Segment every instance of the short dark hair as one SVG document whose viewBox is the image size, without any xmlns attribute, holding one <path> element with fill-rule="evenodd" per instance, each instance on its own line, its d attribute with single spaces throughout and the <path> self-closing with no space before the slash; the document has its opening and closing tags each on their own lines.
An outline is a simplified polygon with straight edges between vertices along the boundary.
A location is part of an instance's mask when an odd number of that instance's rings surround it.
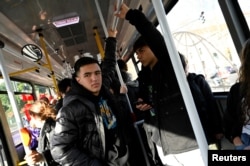
<svg viewBox="0 0 250 166">
<path fill-rule="evenodd" d="M 127 66 L 126 61 L 125 63 L 122 59 L 118 59 L 117 62 L 118 65 L 121 70 L 126 70 L 127 72 Z"/>
<path fill-rule="evenodd" d="M 81 67 L 86 65 L 95 63 L 98 64 L 99 67 L 100 65 L 96 59 L 89 57 L 83 57 L 79 59 L 78 59 L 75 64 L 74 66 L 74 70 L 75 72 L 73 76 L 76 77 L 77 71 L 78 73 Z"/>
<path fill-rule="evenodd" d="M 60 82 L 59 80 L 58 87 L 59 91 L 62 93 L 66 93 L 67 88 L 70 87 L 71 87 L 71 79 L 69 78 L 66 78 L 62 79 Z"/>
<path fill-rule="evenodd" d="M 133 51 L 135 52 L 137 49 L 142 47 L 148 45 L 144 38 L 142 37 L 144 36 L 140 36 L 135 42 L 133 46 Z"/>
<path fill-rule="evenodd" d="M 182 65 L 185 71 L 187 64 L 187 60 L 183 54 L 179 53 Z"/>
</svg>

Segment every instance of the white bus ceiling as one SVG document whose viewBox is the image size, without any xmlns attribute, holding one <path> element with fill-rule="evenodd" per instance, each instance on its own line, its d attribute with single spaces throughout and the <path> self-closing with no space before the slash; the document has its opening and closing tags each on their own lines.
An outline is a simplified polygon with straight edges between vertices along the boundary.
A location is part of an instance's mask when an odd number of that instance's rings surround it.
<svg viewBox="0 0 250 166">
<path fill-rule="evenodd" d="M 95 57 L 99 54 L 100 50 L 98 49 L 94 33 L 94 27 L 100 38 L 101 45 L 104 46 L 105 33 L 103 29 L 102 20 L 105 23 L 107 28 L 111 28 L 114 18 L 114 4 L 118 1 L 114 0 L 30 0 L 0 0 L 0 40 L 4 42 L 3 54 L 6 62 L 6 69 L 9 74 L 15 72 L 34 67 L 39 67 L 39 71 L 31 71 L 14 75 L 14 78 L 29 79 L 35 82 L 43 83 L 49 85 L 53 85 L 51 78 L 51 71 L 47 68 L 38 65 L 47 63 L 45 56 L 41 59 L 40 64 L 31 61 L 21 55 L 21 48 L 27 44 L 34 44 L 42 48 L 38 33 L 40 32 L 44 37 L 44 41 L 46 44 L 46 50 L 48 53 L 56 79 L 60 79 L 64 77 L 62 73 L 63 69 L 63 61 L 69 62 L 73 67 L 74 61 L 74 57 L 77 55 L 81 56 L 85 53 L 89 53 Z M 123 58 L 127 59 L 130 55 L 133 42 L 138 34 L 133 26 L 129 26 L 128 22 L 119 20 L 117 25 L 118 35 L 118 41 L 117 56 L 124 56 Z M 143 5 L 141 5 L 142 0 L 127 0 L 123 1 L 132 8 L 142 8 L 143 12 L 149 17 L 151 21 L 155 22 L 156 18 L 154 13 L 153 6 L 150 0 L 143 0 Z M 60 18 L 68 18 L 69 15 L 78 16 L 80 19 L 78 23 L 58 28 L 51 22 Z M 177 2 L 172 0 L 163 0 L 163 1 L 167 11 Z M 102 14 L 101 18 L 98 12 L 98 6 Z"/>
</svg>

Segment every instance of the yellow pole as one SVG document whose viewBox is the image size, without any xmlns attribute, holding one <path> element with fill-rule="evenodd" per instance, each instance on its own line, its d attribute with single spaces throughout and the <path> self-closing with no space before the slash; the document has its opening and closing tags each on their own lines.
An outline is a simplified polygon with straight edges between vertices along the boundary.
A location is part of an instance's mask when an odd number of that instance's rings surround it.
<svg viewBox="0 0 250 166">
<path fill-rule="evenodd" d="M 100 38 L 99 34 L 97 30 L 97 27 L 95 27 L 93 28 L 94 32 L 94 36 L 97 44 L 97 46 L 101 55 L 102 59 L 104 58 L 104 51 Z"/>
<path fill-rule="evenodd" d="M 54 72 L 52 68 L 51 64 L 47 51 L 43 36 L 40 32 L 39 34 L 40 42 L 45 54 L 46 59 L 48 64 L 48 67 L 51 72 L 52 78 L 56 92 L 56 94 L 59 94 L 59 92 L 55 76 Z"/>
<path fill-rule="evenodd" d="M 27 72 L 37 70 L 35 69 L 40 69 L 37 67 L 31 67 L 33 68 L 28 68 L 23 70 L 11 73 L 9 73 L 10 78 L 12 76 L 13 76 Z M 3 77 L 1 76 L 0 76 L 1 79 Z"/>
</svg>

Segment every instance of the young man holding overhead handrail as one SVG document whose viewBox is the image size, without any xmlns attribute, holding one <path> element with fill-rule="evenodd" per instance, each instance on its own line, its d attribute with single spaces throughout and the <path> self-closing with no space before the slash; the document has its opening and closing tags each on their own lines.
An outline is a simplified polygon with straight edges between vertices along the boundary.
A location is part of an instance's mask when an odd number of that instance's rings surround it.
<svg viewBox="0 0 250 166">
<path fill-rule="evenodd" d="M 58 113 L 56 121 L 55 133 L 52 142 L 52 155 L 55 160 L 62 165 L 69 165 L 73 166 L 86 165 L 100 166 L 102 165 L 117 166 L 115 165 L 124 166 L 128 164 L 128 151 L 126 142 L 124 137 L 122 121 L 123 113 L 119 108 L 116 101 L 109 92 L 110 82 L 114 76 L 116 60 L 115 56 L 116 46 L 116 31 L 109 31 L 109 36 L 106 40 L 105 56 L 101 66 L 96 59 L 88 57 L 81 58 L 75 63 L 74 68 L 75 72 L 72 79 L 71 89 L 66 95 L 63 100 L 63 106 Z"/>
<path fill-rule="evenodd" d="M 139 78 L 140 98 L 137 100 L 141 102 L 136 106 L 139 110 L 147 112 L 144 124 L 145 129 L 148 139 L 149 146 L 154 157 L 158 154 L 163 164 L 166 165 L 176 166 L 183 165 L 194 165 L 194 161 L 189 159 L 195 158 L 196 165 L 204 165 L 192 127 L 182 96 L 166 46 L 162 35 L 156 28 L 145 16 L 141 11 L 130 9 L 127 5 L 123 4 L 122 5 L 119 12 L 115 16 L 128 20 L 130 24 L 134 25 L 141 35 L 134 44 L 134 51 L 137 55 L 137 57 L 142 64 L 142 69 L 139 74 Z"/>
</svg>

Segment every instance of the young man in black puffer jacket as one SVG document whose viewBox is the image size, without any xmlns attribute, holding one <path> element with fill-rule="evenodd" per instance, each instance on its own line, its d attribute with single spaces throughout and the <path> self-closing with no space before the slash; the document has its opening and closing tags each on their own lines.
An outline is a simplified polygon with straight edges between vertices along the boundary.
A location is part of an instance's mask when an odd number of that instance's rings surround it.
<svg viewBox="0 0 250 166">
<path fill-rule="evenodd" d="M 125 117 L 123 112 L 118 106 L 116 101 L 110 93 L 109 91 L 110 83 L 115 73 L 115 67 L 116 61 L 115 57 L 116 45 L 116 31 L 109 31 L 109 36 L 106 40 L 105 56 L 101 68 L 96 59 L 85 57 L 79 59 L 74 66 L 75 73 L 72 79 L 71 89 L 66 95 L 63 101 L 63 106 L 58 113 L 56 121 L 55 133 L 52 140 L 52 155 L 55 160 L 62 165 L 80 166 L 84 165 L 99 166 L 117 166 L 115 165 L 124 166 L 128 164 L 128 151 L 123 131 L 122 117 Z"/>
</svg>

